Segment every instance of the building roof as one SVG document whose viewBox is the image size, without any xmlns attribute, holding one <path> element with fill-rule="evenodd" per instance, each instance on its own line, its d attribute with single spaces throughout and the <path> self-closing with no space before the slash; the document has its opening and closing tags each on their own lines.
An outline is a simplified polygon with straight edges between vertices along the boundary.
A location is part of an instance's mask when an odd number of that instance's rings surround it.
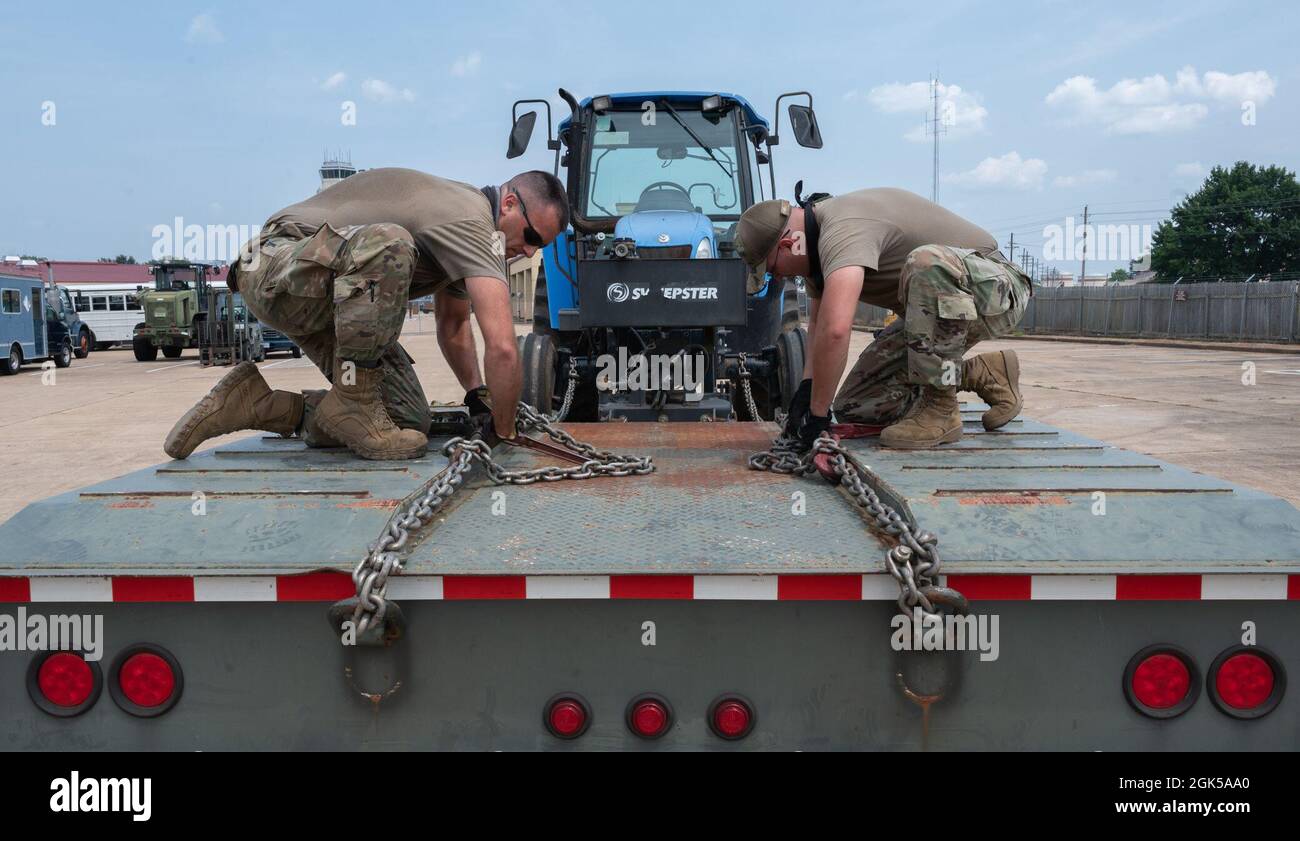
<svg viewBox="0 0 1300 841">
<path fill-rule="evenodd" d="M 56 283 L 102 283 L 106 285 L 150 285 L 154 282 L 148 264 L 122 264 L 91 261 L 66 261 L 55 260 L 39 263 L 35 266 L 25 266 L 10 262 L 0 262 L 0 273 L 12 276 L 47 278 L 49 268 L 53 267 L 53 278 Z M 222 267 L 215 277 L 218 282 L 225 282 L 227 267 Z"/>
</svg>

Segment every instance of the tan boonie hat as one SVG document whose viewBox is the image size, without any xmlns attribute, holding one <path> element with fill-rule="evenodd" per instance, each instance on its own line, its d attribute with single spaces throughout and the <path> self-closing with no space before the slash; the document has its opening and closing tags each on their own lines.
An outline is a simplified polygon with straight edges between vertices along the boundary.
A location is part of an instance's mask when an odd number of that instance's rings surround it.
<svg viewBox="0 0 1300 841">
<path fill-rule="evenodd" d="M 749 293 L 757 292 L 764 284 L 766 258 L 778 241 L 791 214 L 791 204 L 785 200 L 769 200 L 755 204 L 743 212 L 738 223 L 735 243 L 737 252 L 749 268 L 747 287 Z"/>
</svg>

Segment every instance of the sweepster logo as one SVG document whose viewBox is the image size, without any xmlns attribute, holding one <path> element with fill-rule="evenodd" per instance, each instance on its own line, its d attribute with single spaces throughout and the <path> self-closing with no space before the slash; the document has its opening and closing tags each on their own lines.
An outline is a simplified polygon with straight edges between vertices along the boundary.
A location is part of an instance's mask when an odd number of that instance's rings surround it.
<svg viewBox="0 0 1300 841">
<path fill-rule="evenodd" d="M 661 290 L 664 297 L 669 300 L 718 300 L 718 289 L 714 287 L 666 287 Z"/>
<path fill-rule="evenodd" d="M 610 284 L 607 290 L 607 297 L 610 302 L 615 303 L 621 303 L 630 299 L 635 301 L 641 299 L 649 294 L 649 287 L 630 287 L 626 284 L 619 282 Z"/>
<path fill-rule="evenodd" d="M 148 821 L 151 816 L 151 778 L 81 778 L 79 772 L 73 770 L 68 778 L 58 777 L 51 781 L 50 808 L 52 812 L 126 812 L 131 814 L 134 822 Z"/>
</svg>

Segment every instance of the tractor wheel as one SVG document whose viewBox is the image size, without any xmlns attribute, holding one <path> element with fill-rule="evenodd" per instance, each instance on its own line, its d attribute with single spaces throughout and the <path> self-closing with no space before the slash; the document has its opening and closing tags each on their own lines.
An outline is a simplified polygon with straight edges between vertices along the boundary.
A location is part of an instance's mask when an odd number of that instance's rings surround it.
<svg viewBox="0 0 1300 841">
<path fill-rule="evenodd" d="M 74 356 L 74 350 L 69 340 L 64 342 L 56 353 L 51 356 L 56 368 L 68 368 L 72 363 Z"/>
<path fill-rule="evenodd" d="M 520 400 L 543 414 L 551 412 L 555 389 L 556 352 L 554 343 L 549 335 L 534 333 L 517 338 L 523 373 L 523 386 Z"/>
<path fill-rule="evenodd" d="M 302 354 L 302 350 L 298 345 L 294 344 L 291 349 L 291 353 L 293 358 L 301 358 Z"/>
<path fill-rule="evenodd" d="M 137 361 L 144 362 L 151 362 L 157 360 L 158 348 L 148 338 L 142 337 L 135 337 L 132 343 L 134 354 Z"/>
<path fill-rule="evenodd" d="M 539 264 L 536 277 L 533 310 L 533 333 L 555 336 L 556 331 L 550 326 L 549 303 L 544 265 Z"/>
<path fill-rule="evenodd" d="M 782 332 L 795 329 L 801 326 L 802 319 L 799 304 L 797 287 L 793 279 L 787 279 L 784 292 L 781 323 Z"/>
<path fill-rule="evenodd" d="M 89 329 L 83 328 L 79 331 L 77 344 L 74 350 L 75 357 L 78 359 L 84 359 L 88 357 L 92 346 L 92 339 Z"/>
<path fill-rule="evenodd" d="M 162 348 L 162 353 L 165 358 L 170 359 L 175 359 L 180 358 L 183 352 L 183 348 L 178 346 L 169 346 Z"/>
<path fill-rule="evenodd" d="M 791 400 L 803 377 L 807 337 L 805 330 L 801 326 L 781 333 L 777 340 L 777 383 L 779 391 L 780 407 L 783 412 L 788 412 Z"/>
<path fill-rule="evenodd" d="M 18 373 L 22 365 L 23 359 L 20 346 L 14 343 L 11 347 L 7 356 L 0 360 L 0 373 L 10 375 Z"/>
</svg>

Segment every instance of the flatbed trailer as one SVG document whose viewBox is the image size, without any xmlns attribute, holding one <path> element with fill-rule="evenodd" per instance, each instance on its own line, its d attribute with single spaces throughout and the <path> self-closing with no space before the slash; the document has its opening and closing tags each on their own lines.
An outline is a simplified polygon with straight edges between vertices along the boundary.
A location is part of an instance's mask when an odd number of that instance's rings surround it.
<svg viewBox="0 0 1300 841">
<path fill-rule="evenodd" d="M 882 562 L 887 548 L 840 489 L 818 477 L 795 477 L 748 470 L 746 457 L 768 447 L 778 428 L 768 423 L 571 424 L 567 431 L 598 448 L 653 456 L 652 475 L 505 486 L 489 484 L 480 467 L 405 550 L 404 570 L 388 582 L 407 624 L 400 640 L 387 647 L 343 646 L 326 617 L 331 604 L 355 594 L 351 572 L 396 507 L 449 464 L 437 445 L 415 462 L 365 462 L 341 450 L 309 450 L 300 441 L 258 435 L 33 504 L 0 527 L 0 600 L 6 611 L 104 616 L 103 696 L 76 715 L 50 714 L 33 700 L 36 654 L 0 653 L 0 719 L 5 749 L 861 749 L 1294 750 L 1300 747 L 1300 705 L 1286 693 L 1286 672 L 1300 660 L 1300 511 L 1277 498 L 1023 418 L 994 433 L 979 427 L 980 405 L 967 404 L 963 441 L 934 450 L 887 451 L 873 437 L 843 441 L 878 476 L 880 497 L 939 539 L 944 584 L 965 593 L 975 616 L 996 617 L 996 651 L 914 652 L 891 646 L 899 589 Z M 121 660 L 141 643 L 170 655 L 179 680 L 164 711 L 130 708 L 112 689 Z M 1188 688 L 1178 703 L 1146 709 L 1133 691 L 1134 666 L 1152 656 L 1181 658 Z M 1270 669 L 1267 697 L 1249 709 L 1231 706 L 1224 661 L 1244 654 Z M 632 732 L 632 707 L 648 700 L 668 717 L 662 737 L 647 740 Z M 719 736 L 717 712 L 729 700 L 746 707 L 746 732 L 738 739 Z M 583 723 L 577 738 L 559 738 L 548 717 L 557 698 Z M 498 461 L 509 468 L 547 461 L 534 452 L 499 447 Z"/>
</svg>

